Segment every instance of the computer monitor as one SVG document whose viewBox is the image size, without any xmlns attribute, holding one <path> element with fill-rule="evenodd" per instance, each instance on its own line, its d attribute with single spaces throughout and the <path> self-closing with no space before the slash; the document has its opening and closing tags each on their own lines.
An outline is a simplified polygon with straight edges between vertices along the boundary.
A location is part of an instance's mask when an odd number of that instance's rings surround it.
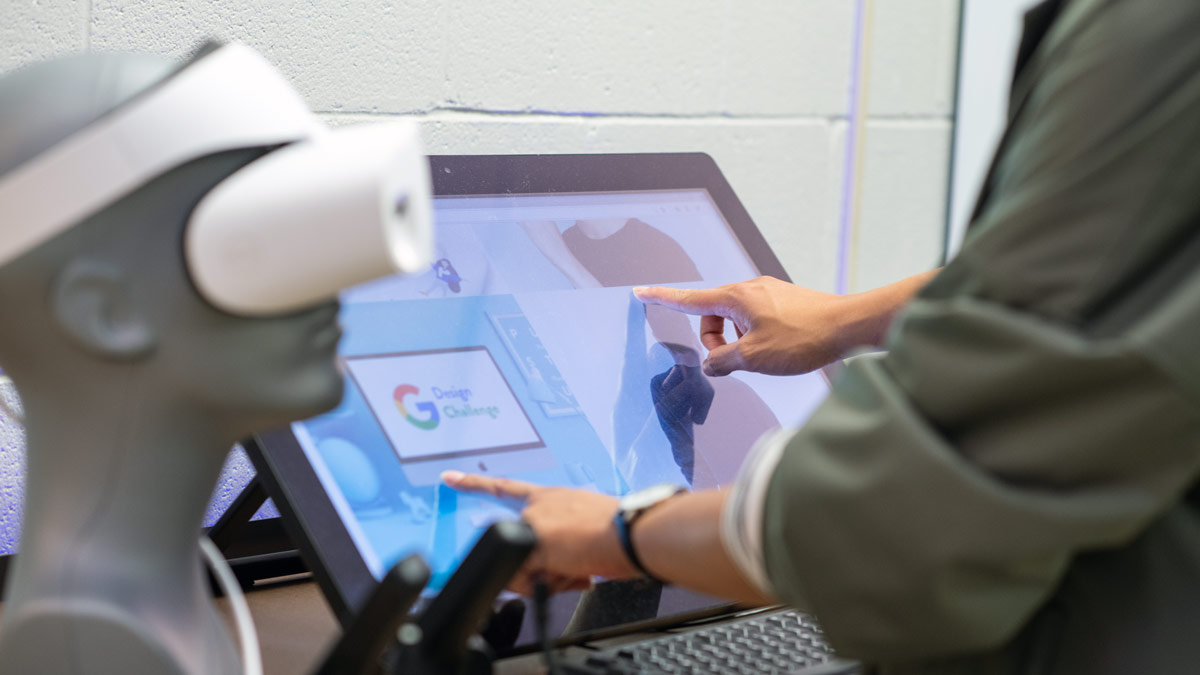
<svg viewBox="0 0 1200 675">
<path fill-rule="evenodd" d="M 340 354 L 347 382 L 344 400 L 332 412 L 260 436 L 249 450 L 338 616 L 347 621 L 391 565 L 413 551 L 424 555 L 433 571 L 430 593 L 436 593 L 486 524 L 518 515 L 514 507 L 487 496 L 458 493 L 439 483 L 440 471 L 452 469 L 619 494 L 667 481 L 697 489 L 728 486 L 757 438 L 774 427 L 800 424 L 829 391 L 823 372 L 787 378 L 741 373 L 715 379 L 702 374 L 698 318 L 638 302 L 630 288 L 648 283 L 703 289 L 766 274 L 787 279 L 783 269 L 712 160 L 703 154 L 432 157 L 438 242 L 435 262 L 423 276 L 382 279 L 344 292 Z M 557 595 L 552 604 L 551 630 L 570 639 L 723 609 L 727 603 L 686 591 L 602 582 L 580 608 L 578 594 Z M 519 644 L 530 645 L 535 631 L 525 630 Z"/>
</svg>

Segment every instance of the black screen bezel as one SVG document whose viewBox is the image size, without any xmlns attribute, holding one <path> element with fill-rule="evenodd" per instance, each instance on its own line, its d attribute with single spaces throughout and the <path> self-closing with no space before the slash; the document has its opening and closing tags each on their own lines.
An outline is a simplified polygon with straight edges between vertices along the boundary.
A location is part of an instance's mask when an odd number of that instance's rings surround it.
<svg viewBox="0 0 1200 675">
<path fill-rule="evenodd" d="M 706 189 L 759 274 L 790 280 L 774 253 L 711 157 L 703 153 L 649 153 L 641 154 L 496 155 L 429 156 L 434 196 L 481 196 L 574 193 L 658 191 Z M 347 626 L 377 583 L 360 554 L 289 427 L 265 432 L 246 444 L 247 451 L 281 513 L 285 525 L 342 625 Z M 717 603 L 692 611 L 565 637 L 560 641 L 571 643 L 625 631 L 642 630 L 728 611 L 733 604 Z"/>
</svg>

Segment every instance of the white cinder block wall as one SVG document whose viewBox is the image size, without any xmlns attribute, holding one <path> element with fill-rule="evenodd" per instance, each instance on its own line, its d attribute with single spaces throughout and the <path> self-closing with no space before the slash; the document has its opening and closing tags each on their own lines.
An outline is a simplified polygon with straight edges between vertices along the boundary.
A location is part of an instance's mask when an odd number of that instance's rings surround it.
<svg viewBox="0 0 1200 675">
<path fill-rule="evenodd" d="M 214 0 L 0 0 L 0 73 L 48 56 L 82 49 L 141 50 L 181 56 L 206 36 L 242 41 L 258 49 L 283 70 L 314 109 L 334 124 L 403 116 L 421 120 L 431 153 L 470 153 L 706 151 L 716 159 L 796 281 L 822 289 L 834 288 L 855 19 L 855 0 L 263 0 L 238 2 Z M 871 29 L 872 67 L 858 279 L 850 287 L 866 287 L 934 265 L 940 255 L 957 23 L 957 0 L 877 0 Z"/>
<path fill-rule="evenodd" d="M 859 21 L 855 0 L 214 0 L 0 0 L 0 74 L 39 59 L 83 49 L 150 51 L 180 57 L 206 36 L 241 41 L 259 49 L 287 75 L 313 108 L 332 124 L 367 122 L 400 116 L 420 120 L 430 153 L 480 153 L 705 151 L 714 157 L 796 282 L 823 290 L 835 289 L 855 34 Z M 848 289 L 865 289 L 934 266 L 941 257 L 958 7 L 958 0 L 877 0 L 867 31 L 872 56 L 860 231 Z M 12 486 L 20 466 L 19 438 L 2 436 L 1 485 Z M 0 530 L 8 529 L 20 506 L 12 494 L 1 495 Z"/>
</svg>

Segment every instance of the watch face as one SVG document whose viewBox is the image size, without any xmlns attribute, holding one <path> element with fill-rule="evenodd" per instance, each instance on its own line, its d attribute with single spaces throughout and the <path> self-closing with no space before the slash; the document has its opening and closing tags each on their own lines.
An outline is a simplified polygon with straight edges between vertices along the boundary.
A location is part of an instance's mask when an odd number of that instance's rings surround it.
<svg viewBox="0 0 1200 675">
<path fill-rule="evenodd" d="M 639 511 L 655 504 L 676 494 L 680 491 L 680 487 L 672 484 L 659 484 L 628 495 L 621 500 L 620 508 L 625 511 Z"/>
</svg>

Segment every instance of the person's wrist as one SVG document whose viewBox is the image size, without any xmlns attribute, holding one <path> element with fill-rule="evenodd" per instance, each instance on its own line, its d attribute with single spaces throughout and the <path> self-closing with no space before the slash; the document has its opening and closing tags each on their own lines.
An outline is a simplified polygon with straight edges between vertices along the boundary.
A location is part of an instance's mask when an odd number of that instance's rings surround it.
<svg viewBox="0 0 1200 675">
<path fill-rule="evenodd" d="M 861 346 L 881 347 L 884 343 L 888 327 L 891 321 L 908 296 L 898 293 L 890 285 L 879 288 L 844 296 L 842 311 L 843 327 L 840 347 L 843 353 Z"/>
<path fill-rule="evenodd" d="M 891 322 L 913 299 L 920 290 L 941 272 L 940 268 L 918 274 L 861 294 L 863 306 L 859 309 L 865 310 L 864 328 L 866 336 L 871 338 L 869 344 L 883 348 Z"/>
<path fill-rule="evenodd" d="M 880 337 L 878 333 L 878 316 L 880 308 L 879 298 L 874 295 L 874 291 L 870 291 L 841 296 L 835 304 L 831 322 L 836 328 L 833 343 L 835 354 L 840 357 L 856 347 L 877 344 Z"/>
</svg>

